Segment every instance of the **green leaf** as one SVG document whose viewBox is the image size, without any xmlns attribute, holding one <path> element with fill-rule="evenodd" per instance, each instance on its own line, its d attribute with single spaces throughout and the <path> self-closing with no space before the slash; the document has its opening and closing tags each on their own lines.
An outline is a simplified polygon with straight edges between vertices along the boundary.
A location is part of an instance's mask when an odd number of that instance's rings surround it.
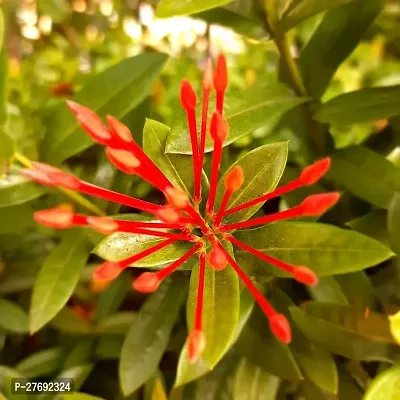
<svg viewBox="0 0 400 400">
<path fill-rule="evenodd" d="M 235 332 L 239 316 L 240 295 L 238 278 L 234 270 L 228 267 L 221 271 L 217 271 L 207 263 L 205 273 L 203 312 L 203 330 L 207 343 L 206 347 L 201 357 L 202 360 L 212 369 L 221 358 L 231 343 L 233 336 Z M 187 306 L 187 318 L 189 330 L 193 330 L 197 300 L 199 273 L 199 263 L 196 263 L 192 270 L 190 281 L 189 296 Z M 232 255 L 232 247 L 228 243 L 224 242 L 224 246 Z"/>
<path fill-rule="evenodd" d="M 313 223 L 299 223 L 284 222 L 267 225 L 256 229 L 235 232 L 236 238 L 272 256 L 296 265 L 305 265 L 310 268 L 319 276 L 326 276 L 358 271 L 377 264 L 391 257 L 393 253 L 381 243 L 359 233 L 341 229 L 327 224 Z M 287 277 L 288 275 L 240 249 L 235 248 L 235 255 L 238 262 L 250 275 L 261 276 L 270 276 Z"/>
<path fill-rule="evenodd" d="M 9 367 L 4 365 L 0 365 L 0 385 L 2 393 L 6 394 L 5 400 L 29 400 L 28 394 L 19 393 L 21 394 L 13 394 L 12 389 L 13 385 L 12 384 L 14 378 L 25 378 L 19 372 Z"/>
<path fill-rule="evenodd" d="M 170 334 L 177 317 L 179 309 L 186 295 L 185 282 L 181 279 L 175 277 L 164 282 L 156 292 L 152 294 L 141 309 L 125 339 L 122 349 L 119 370 L 120 384 L 123 392 L 126 396 L 132 393 L 151 377 L 156 370 L 158 364 L 167 346 Z"/>
<path fill-rule="evenodd" d="M 8 89 L 7 85 L 8 81 L 8 71 L 9 67 L 7 51 L 6 46 L 4 46 L 5 28 L 5 20 L 4 18 L 3 7 L 0 11 L 0 124 L 2 124 L 6 121 L 7 117 L 7 101 Z"/>
<path fill-rule="evenodd" d="M 347 148 L 337 151 L 331 155 L 332 165 L 327 175 L 327 177 L 346 189 L 353 194 L 370 203 L 376 206 L 387 209 L 391 200 L 396 190 L 400 190 L 400 169 L 387 160 L 382 156 L 372 151 L 361 146 L 352 146 Z"/>
<path fill-rule="evenodd" d="M 380 0 L 357 0 L 336 8 L 328 12 L 307 44 L 301 54 L 299 61 L 305 82 L 310 94 L 316 98 L 320 98 L 325 91 L 340 64 L 350 55 L 359 43 L 364 34 L 382 9 L 384 1 Z"/>
<path fill-rule="evenodd" d="M 328 276 L 319 278 L 317 286 L 307 287 L 307 289 L 310 293 L 312 298 L 317 301 L 322 302 L 331 302 L 336 304 L 340 304 L 347 305 L 348 303 L 346 297 L 343 293 L 338 282 L 331 276 Z"/>
<path fill-rule="evenodd" d="M 277 29 L 281 34 L 291 29 L 305 20 L 317 14 L 322 12 L 350 2 L 355 0 L 293 0 L 290 5 L 285 12 L 278 24 Z"/>
<path fill-rule="evenodd" d="M 5 330 L 10 332 L 17 333 L 26 333 L 29 331 L 28 322 L 28 317 L 24 310 L 18 305 L 5 299 L 0 298 L 0 327 Z"/>
<path fill-rule="evenodd" d="M 245 399 L 250 400 L 256 400 L 275 399 L 280 385 L 280 378 L 270 374 L 259 367 L 249 362 L 246 358 L 242 358 L 240 361 L 235 375 L 233 387 L 233 400 L 241 400 Z"/>
<path fill-rule="evenodd" d="M 15 141 L 2 129 L 0 129 L 0 160 L 9 160 L 13 157 L 15 150 Z"/>
<path fill-rule="evenodd" d="M 282 344 L 274 337 L 270 330 L 269 325 L 265 316 L 257 306 L 251 317 L 249 322 L 245 327 L 239 337 L 236 347 L 239 353 L 251 362 L 266 371 L 281 378 L 290 380 L 297 381 L 302 379 L 302 374 L 300 369 L 289 346 Z"/>
<path fill-rule="evenodd" d="M 18 363 L 15 368 L 20 374 L 28 378 L 33 378 L 50 375 L 54 373 L 61 366 L 63 359 L 64 354 L 61 347 L 56 347 L 48 349 L 39 351 L 30 355 Z"/>
<path fill-rule="evenodd" d="M 162 171 L 174 186 L 180 187 L 189 193 L 192 193 L 193 187 L 193 161 L 192 157 L 179 155 L 167 154 L 165 152 L 165 148 L 170 130 L 170 128 L 165 125 L 153 120 L 147 119 L 144 129 L 143 136 L 143 148 L 146 153 Z"/>
<path fill-rule="evenodd" d="M 123 311 L 110 315 L 99 322 L 96 327 L 96 332 L 102 334 L 126 334 L 129 329 L 132 325 L 136 317 L 136 313 L 128 311 Z"/>
<path fill-rule="evenodd" d="M 389 233 L 389 237 L 391 245 L 393 249 L 396 253 L 400 255 L 400 193 L 395 193 L 390 201 L 387 219 L 387 224 Z"/>
<path fill-rule="evenodd" d="M 390 332 L 389 321 L 387 317 L 383 314 L 371 312 L 368 314 L 356 307 L 339 305 L 326 303 L 308 303 L 304 309 L 304 311 L 295 307 L 289 309 L 296 324 L 309 339 L 319 344 L 323 347 L 332 352 L 354 360 L 367 361 L 387 361 L 391 362 L 400 356 L 400 348 L 396 345 Z"/>
<path fill-rule="evenodd" d="M 380 87 L 367 88 L 348 93 L 343 94 L 332 99 L 320 106 L 314 115 L 314 119 L 321 122 L 336 125 L 350 125 L 359 123 L 387 118 L 400 114 L 400 85 L 396 86 Z"/>
<path fill-rule="evenodd" d="M 35 183 L 19 174 L 15 171 L 13 171 L 9 174 L 8 174 L 3 178 L 0 177 L 0 208 L 19 205 L 25 203 L 38 197 L 45 193 L 44 189 Z"/>
<path fill-rule="evenodd" d="M 285 86 L 274 83 L 255 85 L 257 86 L 252 88 L 240 91 L 236 89 L 227 92 L 224 114 L 229 124 L 229 135 L 223 146 L 228 145 L 248 134 L 266 125 L 276 125 L 286 112 L 300 104 L 304 103 L 307 99 L 295 98 L 292 94 Z M 175 123 L 168 138 L 166 148 L 166 153 L 191 154 L 192 152 L 187 125 L 186 114 L 182 113 L 182 116 L 177 118 Z M 207 135 L 206 142 L 205 151 L 209 152 L 213 150 L 213 143 L 210 135 Z M 198 129 L 200 126 L 200 118 L 198 118 Z"/>
<path fill-rule="evenodd" d="M 33 289 L 32 300 L 30 314 L 30 331 L 33 333 L 37 331 L 56 316 L 56 315 L 66 303 L 72 294 L 78 281 L 82 269 L 85 264 L 89 254 L 85 237 L 84 229 L 73 229 L 65 233 L 60 245 L 53 250 L 46 260 L 39 273 Z"/>
<path fill-rule="evenodd" d="M 147 97 L 151 90 L 153 82 L 159 74 L 167 59 L 166 55 L 158 53 L 145 53 L 125 60 L 92 78 L 78 93 L 73 100 L 83 104 L 97 112 L 102 116 L 109 114 L 121 119 Z M 66 159 L 89 147 L 93 144 L 93 140 L 79 128 L 75 118 L 65 104 L 60 104 L 49 117 L 46 123 L 48 130 L 44 142 L 44 155 L 46 160 L 52 163 L 60 163 Z"/>
<path fill-rule="evenodd" d="M 27 229 L 31 227 L 34 223 L 32 217 L 33 211 L 32 207 L 26 204 L 16 206 L 0 208 L 0 219 L 1 223 L 0 228 L 0 234 L 17 234 L 26 233 Z"/>
<path fill-rule="evenodd" d="M 232 0 L 185 0 L 183 4 L 181 0 L 161 0 L 157 8 L 156 12 L 156 16 L 160 18 L 167 18 L 179 15 L 188 15 L 196 13 L 217 7 L 228 3 Z"/>
<path fill-rule="evenodd" d="M 105 400 L 105 399 L 95 396 L 89 395 L 85 393 L 77 392 L 73 393 L 69 393 L 65 395 L 62 396 L 62 400 Z"/>
<path fill-rule="evenodd" d="M 288 146 L 288 142 L 281 142 L 273 144 L 267 144 L 249 152 L 232 165 L 219 181 L 217 189 L 216 206 L 217 210 L 223 196 L 225 189 L 224 181 L 226 177 L 234 166 L 238 165 L 243 169 L 244 175 L 244 183 L 240 189 L 233 194 L 227 208 L 231 208 L 247 202 L 272 191 L 276 188 L 284 170 L 287 158 Z M 232 223 L 247 220 L 261 208 L 263 203 L 259 204 L 228 216 L 223 219 L 223 223 Z"/>
<path fill-rule="evenodd" d="M 364 396 L 363 400 L 395 400 L 400 398 L 400 364 L 397 364 L 375 377 Z"/>
<path fill-rule="evenodd" d="M 71 308 L 65 307 L 50 321 L 50 325 L 54 328 L 63 332 L 71 334 L 93 334 L 95 328 L 91 323 L 77 315 Z"/>
</svg>

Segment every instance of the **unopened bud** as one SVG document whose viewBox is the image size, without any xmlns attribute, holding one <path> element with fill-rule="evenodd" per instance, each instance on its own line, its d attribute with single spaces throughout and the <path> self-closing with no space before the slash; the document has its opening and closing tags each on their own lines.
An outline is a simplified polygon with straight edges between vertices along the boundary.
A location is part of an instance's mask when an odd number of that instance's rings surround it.
<svg viewBox="0 0 400 400">
<path fill-rule="evenodd" d="M 202 86 L 203 86 L 203 90 L 208 91 L 210 91 L 212 87 L 213 83 L 213 71 L 211 58 L 208 58 L 206 64 L 205 70 L 204 72 Z"/>
<path fill-rule="evenodd" d="M 165 189 L 165 194 L 167 198 L 169 203 L 174 207 L 178 209 L 184 209 L 189 203 L 189 199 L 188 195 L 183 189 L 176 187 L 169 187 Z"/>
<path fill-rule="evenodd" d="M 121 273 L 123 270 L 119 263 L 108 261 L 96 268 L 93 274 L 93 279 L 96 280 L 102 281 L 106 280 L 107 281 L 116 279 Z"/>
<path fill-rule="evenodd" d="M 52 172 L 48 173 L 49 178 L 53 181 L 55 185 L 71 190 L 78 190 L 81 185 L 80 179 L 71 174 L 63 172 L 64 171 L 59 170 L 58 172 Z"/>
<path fill-rule="evenodd" d="M 140 165 L 140 161 L 129 151 L 107 147 L 106 150 L 106 154 L 111 163 L 115 165 L 119 169 L 124 172 L 128 174 L 135 174 L 137 169 Z"/>
<path fill-rule="evenodd" d="M 273 316 L 269 317 L 269 322 L 270 328 L 274 336 L 280 341 L 285 344 L 287 344 L 291 342 L 291 330 L 290 325 L 287 319 L 284 315 L 280 314 L 274 314 Z"/>
<path fill-rule="evenodd" d="M 224 117 L 217 111 L 215 111 L 212 116 L 210 124 L 210 132 L 211 136 L 214 141 L 215 142 L 220 143 L 222 144 L 226 139 L 228 135 L 229 131 L 229 127 L 228 123 Z"/>
<path fill-rule="evenodd" d="M 318 283 L 318 279 L 316 275 L 313 271 L 308 268 L 303 266 L 298 266 L 294 271 L 294 278 L 299 282 L 308 285 L 313 286 L 317 284 Z"/>
<path fill-rule="evenodd" d="M 310 185 L 315 183 L 323 177 L 329 169 L 331 164 L 331 160 L 328 156 L 322 159 L 311 165 L 306 167 L 302 172 L 300 176 L 300 180 L 303 185 Z"/>
<path fill-rule="evenodd" d="M 56 186 L 56 185 L 45 172 L 39 170 L 33 169 L 20 169 L 19 171 L 21 175 L 22 175 L 27 178 L 44 185 L 51 186 Z"/>
<path fill-rule="evenodd" d="M 187 349 L 189 362 L 192 364 L 196 363 L 199 359 L 205 348 L 206 344 L 206 340 L 205 336 L 203 332 L 199 330 L 194 330 L 189 334 L 188 339 L 188 344 Z"/>
<path fill-rule="evenodd" d="M 214 76 L 214 86 L 216 90 L 222 92 L 226 90 L 228 84 L 228 80 L 227 65 L 225 56 L 221 53 L 218 57 Z"/>
<path fill-rule="evenodd" d="M 159 286 L 161 281 L 156 273 L 146 272 L 140 275 L 133 283 L 133 289 L 139 292 L 144 293 L 151 293 L 157 290 Z"/>
<path fill-rule="evenodd" d="M 181 88 L 181 103 L 183 107 L 186 111 L 195 109 L 197 104 L 197 96 L 193 88 L 190 83 L 186 80 L 185 79 L 182 83 Z"/>
<path fill-rule="evenodd" d="M 73 226 L 73 221 L 74 213 L 70 210 L 64 208 L 60 208 L 58 207 L 53 209 L 41 210 L 34 213 L 34 220 L 39 223 L 45 226 L 56 229 L 67 229 Z"/>
<path fill-rule="evenodd" d="M 133 141 L 132 134 L 129 128 L 117 119 L 111 115 L 107 116 L 107 121 L 113 133 L 121 139 L 126 142 L 131 142 Z"/>
<path fill-rule="evenodd" d="M 220 271 L 226 268 L 227 264 L 228 261 L 227 261 L 225 253 L 222 251 L 218 245 L 213 245 L 213 246 L 208 255 L 208 262 L 215 270 Z"/>
<path fill-rule="evenodd" d="M 225 186 L 226 190 L 235 191 L 239 189 L 240 189 L 244 182 L 244 173 L 242 168 L 238 165 L 236 165 L 236 166 L 232 168 L 225 179 Z"/>
<path fill-rule="evenodd" d="M 111 134 L 108 130 L 104 125 L 99 117 L 95 113 L 91 112 L 90 114 L 77 114 L 76 118 L 84 130 L 97 142 L 101 144 L 108 144 L 111 139 Z"/>
<path fill-rule="evenodd" d="M 307 216 L 314 216 L 322 214 L 335 204 L 336 204 L 340 197 L 340 193 L 334 192 L 332 193 L 327 193 L 312 195 L 306 198 L 300 205 L 302 211 L 302 215 Z"/>
<path fill-rule="evenodd" d="M 158 211 L 157 214 L 161 221 L 168 223 L 174 223 L 178 221 L 180 217 L 179 213 L 173 208 L 169 206 L 165 206 Z"/>
<path fill-rule="evenodd" d="M 108 235 L 115 233 L 118 229 L 118 223 L 113 220 L 112 218 L 106 217 L 95 217 L 91 216 L 93 217 L 88 217 L 87 220 L 88 224 L 97 231 L 103 234 Z"/>
</svg>

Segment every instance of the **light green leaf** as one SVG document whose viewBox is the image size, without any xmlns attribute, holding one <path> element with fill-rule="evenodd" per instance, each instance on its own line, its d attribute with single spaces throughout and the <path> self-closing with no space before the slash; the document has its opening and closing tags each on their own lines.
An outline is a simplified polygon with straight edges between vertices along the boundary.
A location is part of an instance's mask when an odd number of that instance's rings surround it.
<svg viewBox="0 0 400 400">
<path fill-rule="evenodd" d="M 46 260 L 39 273 L 33 289 L 32 300 L 30 314 L 30 329 L 32 333 L 37 331 L 52 319 L 61 309 L 66 303 L 70 297 L 78 282 L 81 270 L 85 264 L 89 254 L 87 244 L 85 240 L 85 234 L 83 229 L 73 229 L 65 233 L 60 245 L 53 250 Z"/>
<path fill-rule="evenodd" d="M 242 358 L 240 361 L 235 375 L 233 387 L 233 400 L 241 400 L 245 399 L 250 400 L 256 400 L 275 399 L 280 385 L 280 379 L 277 377 L 268 373 L 261 368 L 249 362 L 246 358 Z"/>
<path fill-rule="evenodd" d="M 238 278 L 233 269 L 228 267 L 221 271 L 217 271 L 206 262 L 203 310 L 203 331 L 207 341 L 206 347 L 201 357 L 210 368 L 213 368 L 223 355 L 231 343 L 233 336 L 235 332 L 239 316 L 240 295 Z M 193 330 L 197 300 L 199 273 L 199 263 L 196 263 L 192 270 L 190 282 L 189 296 L 187 306 L 187 318 L 189 330 Z M 228 243 L 224 242 L 224 246 L 232 255 L 232 247 Z"/>
<path fill-rule="evenodd" d="M 320 98 L 325 91 L 340 64 L 350 55 L 359 43 L 364 34 L 381 11 L 384 3 L 382 0 L 357 0 L 328 11 L 328 12 L 301 53 L 299 61 L 305 82 L 310 94 L 316 98 Z"/>
<path fill-rule="evenodd" d="M 307 338 L 319 344 L 326 349 L 332 352 L 354 360 L 367 361 L 387 361 L 391 362 L 400 356 L 400 348 L 395 343 L 390 331 L 388 318 L 383 314 L 371 312 L 368 314 L 356 307 L 325 303 L 308 303 L 304 309 L 304 311 L 295 307 L 289 308 L 295 322 Z"/>
<path fill-rule="evenodd" d="M 397 364 L 380 374 L 373 380 L 364 396 L 363 400 L 396 400 L 400 398 L 400 364 Z"/>
<path fill-rule="evenodd" d="M 33 378 L 50 375 L 54 373 L 61 366 L 63 359 L 63 350 L 60 346 L 48 349 L 39 351 L 30 355 L 18 363 L 15 368 L 20 374 L 28 378 Z"/>
<path fill-rule="evenodd" d="M 0 327 L 5 330 L 10 332 L 17 333 L 26 333 L 29 331 L 28 322 L 28 317 L 24 310 L 18 305 L 5 299 L 0 298 Z"/>
<path fill-rule="evenodd" d="M 177 317 L 179 309 L 187 293 L 184 280 L 176 277 L 170 279 L 163 283 L 160 287 L 147 301 L 140 311 L 125 339 L 122 349 L 119 367 L 119 374 L 121 387 L 123 392 L 126 396 L 131 394 L 152 376 L 156 370 L 159 362 L 167 346 L 170 334 Z"/>
<path fill-rule="evenodd" d="M 0 208 L 19 205 L 25 203 L 38 197 L 45 193 L 44 189 L 32 181 L 27 179 L 21 175 L 17 171 L 13 171 L 2 178 L 0 176 Z"/>
<path fill-rule="evenodd" d="M 8 62 L 8 58 L 6 46 L 4 46 L 5 28 L 5 22 L 4 18 L 3 7 L 0 11 L 0 124 L 2 124 L 6 121 L 7 117 L 7 99 L 8 89 L 7 85 L 8 81 L 8 69 L 9 67 Z"/>
<path fill-rule="evenodd" d="M 90 79 L 73 100 L 83 104 L 97 112 L 102 116 L 110 114 L 120 119 L 144 100 L 151 90 L 153 82 L 159 74 L 166 61 L 166 55 L 158 53 L 145 53 L 125 60 Z M 44 155 L 47 161 L 54 163 L 59 163 L 92 145 L 93 140 L 79 128 L 75 118 L 65 104 L 61 104 L 54 111 L 46 122 L 48 129 L 44 142 Z"/>
<path fill-rule="evenodd" d="M 237 206 L 274 190 L 280 179 L 284 170 L 287 158 L 288 146 L 288 142 L 280 142 L 273 144 L 267 144 L 247 153 L 234 164 L 229 169 L 222 177 L 218 183 L 216 201 L 216 210 L 218 208 L 223 196 L 225 189 L 224 181 L 227 175 L 234 166 L 238 165 L 243 169 L 244 175 L 244 183 L 240 189 L 232 195 L 230 202 L 228 204 L 227 209 Z M 261 208 L 263 203 L 259 204 L 228 216 L 223 219 L 223 223 L 232 223 L 247 220 Z"/>
<path fill-rule="evenodd" d="M 217 7 L 221 6 L 230 2 L 232 0 L 166 0 L 161 0 L 158 5 L 156 12 L 156 16 L 160 18 L 167 18 L 180 15 L 188 15 L 196 13 Z"/>
<path fill-rule="evenodd" d="M 95 396 L 89 395 L 85 393 L 77 392 L 74 393 L 63 395 L 62 400 L 104 400 L 106 399 L 102 398 Z"/>
<path fill-rule="evenodd" d="M 13 386 L 12 383 L 14 378 L 25 378 L 19 372 L 9 367 L 4 365 L 0 365 L 0 382 L 1 392 L 6 395 L 5 400 L 29 400 L 28 395 L 23 393 L 14 394 L 12 390 Z"/>
<path fill-rule="evenodd" d="M 304 99 L 295 98 L 287 88 L 282 85 L 274 83 L 274 84 L 261 85 L 242 91 L 234 89 L 227 93 L 224 114 L 229 124 L 229 135 L 223 146 L 228 145 L 263 126 L 270 125 L 276 125 L 286 112 L 300 104 L 304 103 L 308 99 Z M 186 114 L 182 114 L 182 116 L 176 119 L 175 125 L 171 127 L 171 132 L 168 138 L 166 148 L 166 153 L 191 154 L 192 152 L 187 125 Z M 213 150 L 213 143 L 210 135 L 207 135 L 206 142 L 205 151 L 209 152 Z M 198 122 L 198 133 L 200 133 L 200 127 L 201 119 L 199 117 Z"/>
<path fill-rule="evenodd" d="M 2 129 L 0 129 L 0 160 L 9 160 L 13 157 L 15 150 L 15 141 L 9 136 L 7 132 L 6 132 Z"/>
<path fill-rule="evenodd" d="M 328 172 L 327 177 L 346 189 L 353 194 L 370 203 L 376 206 L 387 209 L 391 200 L 396 190 L 400 190 L 400 169 L 387 160 L 382 156 L 362 146 L 353 146 L 337 151 L 331 155 L 332 165 Z"/>
<path fill-rule="evenodd" d="M 293 0 L 288 8 L 285 12 L 278 24 L 277 29 L 281 34 L 291 29 L 305 20 L 317 14 L 322 12 L 336 7 L 350 2 L 355 0 Z"/>
<path fill-rule="evenodd" d="M 387 219 L 387 224 L 389 233 L 389 237 L 391 245 L 393 249 L 396 253 L 400 255 L 400 193 L 395 193 L 390 201 Z"/>
<path fill-rule="evenodd" d="M 341 229 L 331 225 L 316 223 L 299 223 L 284 222 L 267 225 L 256 229 L 235 232 L 235 237 L 247 244 L 272 256 L 296 265 L 305 265 L 310 268 L 319 276 L 326 276 L 358 271 L 377 264 L 389 258 L 393 255 L 389 248 L 377 241 L 359 233 Z M 241 249 L 235 248 L 235 256 L 239 263 L 250 275 L 261 276 L 270 276 L 287 277 L 288 275 L 249 254 Z"/>
<path fill-rule="evenodd" d="M 314 119 L 321 122 L 336 125 L 349 125 L 392 117 L 400 114 L 400 85 L 396 86 L 380 87 L 367 88 L 348 93 L 343 94 L 332 99 L 322 105 L 314 115 Z"/>
</svg>

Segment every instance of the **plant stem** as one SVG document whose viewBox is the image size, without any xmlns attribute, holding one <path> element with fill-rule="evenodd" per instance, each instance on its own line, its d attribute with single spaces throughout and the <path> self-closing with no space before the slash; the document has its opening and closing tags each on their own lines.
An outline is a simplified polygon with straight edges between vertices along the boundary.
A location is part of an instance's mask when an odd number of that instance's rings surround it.
<svg viewBox="0 0 400 400">
<path fill-rule="evenodd" d="M 68 197 L 75 202 L 90 211 L 99 216 L 105 216 L 104 212 L 100 208 L 78 193 L 67 189 L 61 188 L 57 188 L 62 192 Z M 27 157 L 17 151 L 14 155 L 14 158 L 22 165 L 27 168 L 32 168 L 32 163 Z"/>
</svg>

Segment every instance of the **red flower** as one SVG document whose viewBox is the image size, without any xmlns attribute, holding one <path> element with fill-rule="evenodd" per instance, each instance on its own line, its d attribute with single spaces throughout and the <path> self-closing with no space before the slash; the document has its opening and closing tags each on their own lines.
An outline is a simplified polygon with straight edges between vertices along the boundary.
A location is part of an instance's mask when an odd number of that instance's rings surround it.
<svg viewBox="0 0 400 400">
<path fill-rule="evenodd" d="M 244 181 L 244 173 L 239 165 L 233 168 L 225 180 L 225 191 L 219 210 L 215 213 L 214 209 L 223 145 L 229 133 L 229 126 L 223 115 L 224 97 L 228 82 L 225 57 L 220 55 L 213 75 L 211 60 L 207 65 L 203 81 L 203 100 L 200 136 L 197 131 L 196 115 L 197 97 L 189 82 L 183 81 L 181 89 L 181 103 L 187 114 L 193 157 L 194 185 L 194 205 L 190 201 L 188 194 L 180 188 L 174 186 L 133 139 L 129 129 L 113 117 L 107 117 L 107 127 L 94 112 L 84 106 L 68 101 L 68 105 L 85 131 L 96 141 L 106 147 L 105 151 L 111 163 L 127 174 L 137 174 L 164 193 L 167 205 L 158 205 L 95 186 L 61 170 L 48 165 L 36 162 L 33 169 L 21 170 L 24 175 L 44 185 L 58 186 L 131 207 L 153 215 L 156 222 L 138 222 L 118 220 L 107 217 L 94 217 L 77 214 L 65 207 L 35 212 L 36 222 L 53 228 L 66 229 L 75 226 L 88 226 L 106 235 L 116 232 L 125 232 L 165 237 L 164 241 L 119 262 L 105 262 L 97 268 L 94 274 L 94 280 L 113 280 L 126 268 L 145 257 L 177 241 L 193 242 L 193 247 L 185 255 L 160 271 L 143 273 L 133 283 L 133 289 L 145 293 L 154 292 L 163 280 L 196 253 L 199 260 L 200 270 L 194 327 L 188 338 L 188 354 L 191 362 L 196 362 L 207 344 L 202 325 L 202 315 L 206 261 L 218 271 L 230 265 L 250 291 L 268 319 L 272 333 L 285 344 L 291 341 L 291 331 L 287 319 L 272 307 L 221 244 L 221 238 L 265 261 L 291 274 L 297 281 L 309 285 L 316 285 L 317 276 L 305 266 L 295 266 L 274 258 L 238 240 L 232 235 L 232 231 L 295 217 L 322 214 L 339 200 L 339 193 L 328 193 L 309 196 L 299 205 L 287 210 L 241 222 L 230 224 L 221 224 L 224 217 L 302 187 L 317 182 L 329 168 L 331 159 L 325 158 L 304 169 L 298 178 L 265 195 L 235 207 L 227 209 L 232 194 L 240 189 Z M 214 144 L 209 196 L 207 200 L 205 217 L 200 214 L 197 206 L 201 199 L 201 176 L 203 165 L 206 133 L 208 128 Z M 210 94 L 213 86 L 216 92 L 216 107 L 209 124 L 207 119 Z M 211 248 L 207 254 L 206 242 L 211 242 Z"/>
</svg>

